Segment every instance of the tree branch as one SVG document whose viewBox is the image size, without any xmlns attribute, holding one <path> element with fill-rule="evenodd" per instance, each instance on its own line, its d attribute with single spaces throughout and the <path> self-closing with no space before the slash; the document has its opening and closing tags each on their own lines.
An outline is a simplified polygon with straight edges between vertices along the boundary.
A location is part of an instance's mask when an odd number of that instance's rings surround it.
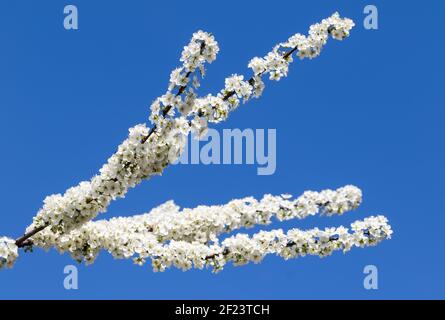
<svg viewBox="0 0 445 320">
<path fill-rule="evenodd" d="M 49 225 L 44 225 L 30 231 L 26 233 L 22 236 L 16 239 L 15 243 L 20 249 L 28 245 L 32 244 L 32 242 L 26 241 L 30 238 L 41 231 L 45 229 Z M 149 131 L 147 135 L 141 139 L 141 144 L 145 143 L 155 131 L 157 127 L 155 124 Z M 283 59 L 286 59 L 298 50 L 298 45 L 282 55 Z M 165 107 L 162 111 L 162 115 L 164 118 L 173 107 L 174 106 L 170 105 Z M 184 93 L 187 87 L 187 84 L 179 87 L 177 94 L 176 92 L 176 97 Z M 237 92 L 233 91 L 229 91 L 223 98 L 223 100 L 227 100 Z M 248 81 L 250 85 L 254 86 L 253 85 L 256 79 L 252 76 Z M 330 26 L 328 29 L 328 33 L 331 34 L 335 30 L 335 26 Z M 190 70 L 186 75 L 186 78 L 189 78 L 192 73 Z M 204 41 L 201 45 L 201 53 L 205 47 Z M 264 73 L 260 73 L 261 76 Z"/>
<path fill-rule="evenodd" d="M 39 232 L 45 229 L 48 225 L 43 225 L 43 226 L 36 228 L 26 233 L 22 236 L 16 239 L 16 240 L 15 244 L 20 248 L 24 247 L 26 244 L 30 244 L 26 241 L 30 238 Z"/>
</svg>

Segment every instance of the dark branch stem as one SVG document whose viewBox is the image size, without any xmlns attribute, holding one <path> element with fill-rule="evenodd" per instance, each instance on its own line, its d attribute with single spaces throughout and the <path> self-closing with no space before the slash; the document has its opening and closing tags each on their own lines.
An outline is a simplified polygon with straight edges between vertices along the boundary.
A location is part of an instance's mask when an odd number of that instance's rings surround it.
<svg viewBox="0 0 445 320">
<path fill-rule="evenodd" d="M 45 229 L 48 225 L 45 225 L 34 229 L 27 233 L 17 239 L 16 240 L 15 244 L 20 248 L 24 247 L 27 243 L 27 240 L 39 232 Z"/>
</svg>

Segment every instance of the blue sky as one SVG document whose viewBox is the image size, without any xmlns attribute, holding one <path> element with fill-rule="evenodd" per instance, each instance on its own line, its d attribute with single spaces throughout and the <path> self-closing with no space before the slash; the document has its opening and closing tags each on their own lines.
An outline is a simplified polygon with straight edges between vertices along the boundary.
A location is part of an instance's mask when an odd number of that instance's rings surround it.
<svg viewBox="0 0 445 320">
<path fill-rule="evenodd" d="M 0 143 L 2 147 L 0 192 L 1 210 L 0 235 L 18 236 L 31 221 L 46 195 L 62 192 L 67 188 L 91 177 L 125 137 L 130 126 L 146 121 L 149 103 L 165 91 L 170 71 L 177 66 L 180 53 L 194 31 L 201 29 L 212 32 L 222 48 L 217 60 L 211 65 L 200 92 L 218 92 L 225 77 L 233 73 L 250 74 L 246 64 L 250 58 L 267 53 L 274 44 L 297 32 L 305 33 L 309 25 L 337 11 L 358 23 L 346 42 L 330 41 L 319 59 L 294 63 L 288 78 L 276 83 L 268 82 L 264 96 L 242 107 L 216 128 L 277 128 L 277 170 L 273 176 L 257 176 L 255 167 L 247 165 L 182 165 L 168 168 L 163 177 L 153 179 L 130 191 L 125 199 L 113 203 L 105 217 L 141 213 L 172 198 L 182 206 L 224 203 L 231 199 L 252 195 L 291 193 L 297 195 L 306 189 L 318 190 L 352 184 L 359 186 L 364 191 L 364 202 L 358 211 L 336 218 L 312 218 L 305 221 L 273 224 L 275 228 L 308 227 L 346 224 L 373 214 L 386 214 L 395 232 L 393 239 L 373 248 L 352 250 L 347 256 L 339 253 L 325 259 L 310 257 L 285 262 L 277 257 L 269 257 L 261 264 L 227 268 L 218 275 L 203 271 L 153 273 L 149 267 L 140 268 L 125 260 L 114 261 L 107 253 L 102 253 L 95 264 L 88 267 L 79 265 L 79 290 L 66 291 L 63 286 L 63 266 L 73 263 L 69 256 L 38 250 L 32 254 L 21 254 L 14 269 L 0 271 L 0 298 L 54 298 L 67 299 L 90 298 L 279 298 L 288 299 L 329 298 L 385 299 L 394 298 L 444 298 L 444 197 L 445 160 L 444 137 L 445 95 L 443 91 L 445 4 L 439 1 L 235 1 L 83 1 L 1 1 L 0 9 Z M 63 6 L 74 3 L 79 9 L 79 31 L 66 31 L 63 27 Z M 379 289 L 371 292 L 363 288 L 363 268 L 371 263 L 379 269 Z M 379 30 L 365 30 L 363 8 L 372 3 L 380 10 Z"/>
</svg>

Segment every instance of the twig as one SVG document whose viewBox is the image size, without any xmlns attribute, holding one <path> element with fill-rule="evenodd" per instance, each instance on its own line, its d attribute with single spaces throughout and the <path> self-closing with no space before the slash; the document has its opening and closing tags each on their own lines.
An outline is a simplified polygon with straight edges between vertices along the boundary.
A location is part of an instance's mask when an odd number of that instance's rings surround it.
<svg viewBox="0 0 445 320">
<path fill-rule="evenodd" d="M 43 226 L 36 228 L 26 233 L 22 236 L 17 239 L 16 240 L 15 244 L 20 248 L 24 247 L 27 243 L 26 241 L 31 237 L 38 233 L 39 232 L 45 229 L 48 225 L 43 225 Z"/>
</svg>

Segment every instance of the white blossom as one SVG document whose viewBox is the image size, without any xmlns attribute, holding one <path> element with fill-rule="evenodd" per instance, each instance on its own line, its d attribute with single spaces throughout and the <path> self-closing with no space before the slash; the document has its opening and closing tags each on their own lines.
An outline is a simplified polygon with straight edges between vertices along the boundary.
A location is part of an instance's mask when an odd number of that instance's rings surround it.
<svg viewBox="0 0 445 320">
<path fill-rule="evenodd" d="M 235 74 L 230 77 L 226 78 L 225 83 L 225 87 L 226 93 L 229 92 L 235 92 L 235 93 L 238 98 L 243 98 L 245 102 L 249 99 L 252 93 L 252 86 L 246 81 L 244 81 L 244 76 Z"/>
<path fill-rule="evenodd" d="M 184 49 L 180 60 L 183 62 L 185 70 L 193 72 L 197 68 L 201 66 L 206 62 L 210 63 L 214 61 L 219 50 L 218 44 L 212 35 L 206 32 L 200 31 L 194 33 L 191 41 Z"/>
<path fill-rule="evenodd" d="M 267 70 L 267 63 L 263 58 L 255 57 L 249 62 L 248 67 L 251 68 L 255 76 L 256 75 L 260 75 Z"/>
<path fill-rule="evenodd" d="M 176 87 L 186 86 L 190 80 L 186 73 L 183 72 L 183 68 L 180 67 L 173 70 L 170 76 L 170 85 L 172 90 L 175 86 Z"/>
<path fill-rule="evenodd" d="M 4 267 L 11 268 L 14 264 L 18 256 L 18 248 L 16 244 L 15 245 L 15 240 L 5 237 L 0 237 L 0 270 Z"/>
</svg>

